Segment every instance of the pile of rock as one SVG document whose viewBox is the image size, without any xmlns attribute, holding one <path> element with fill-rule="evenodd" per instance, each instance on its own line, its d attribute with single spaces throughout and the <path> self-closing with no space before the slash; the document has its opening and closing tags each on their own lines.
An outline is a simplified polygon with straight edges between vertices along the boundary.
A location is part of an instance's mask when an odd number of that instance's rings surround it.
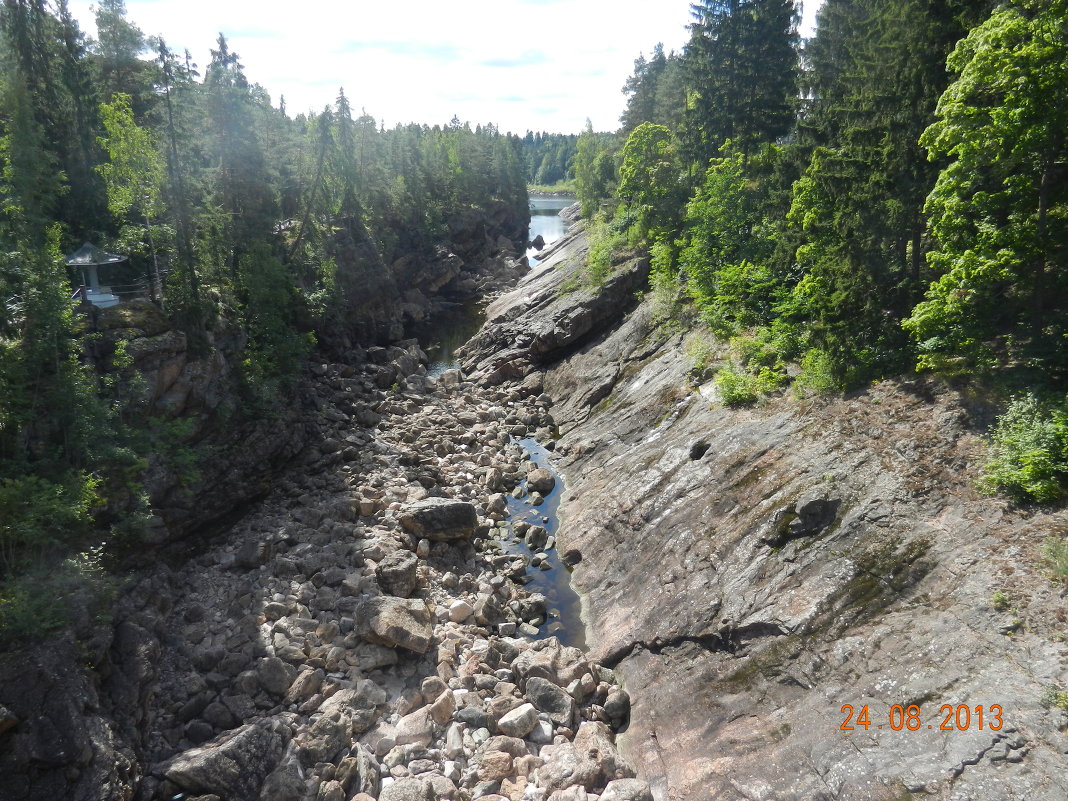
<svg viewBox="0 0 1068 801">
<path fill-rule="evenodd" d="M 534 384 L 479 395 L 455 370 L 436 380 L 425 377 L 425 356 L 414 342 L 369 353 L 366 365 L 323 365 L 314 372 L 315 424 L 321 435 L 279 487 L 219 545 L 176 572 L 161 567 L 130 595 L 125 610 L 129 623 L 159 639 L 152 686 L 143 696 L 142 746 L 149 759 L 137 798 L 299 801 L 493 799 L 565 801 L 652 798 L 616 750 L 613 735 L 629 723 L 629 699 L 610 671 L 554 638 L 534 639 L 548 614 L 544 597 L 523 589 L 526 559 L 502 552 L 497 535 L 534 535 L 537 547 L 551 547 L 541 526 L 524 524 L 511 533 L 504 496 L 526 478 L 533 501 L 552 490 L 553 476 L 527 460 L 513 438 L 537 432 L 549 437 L 548 400 Z"/>
</svg>

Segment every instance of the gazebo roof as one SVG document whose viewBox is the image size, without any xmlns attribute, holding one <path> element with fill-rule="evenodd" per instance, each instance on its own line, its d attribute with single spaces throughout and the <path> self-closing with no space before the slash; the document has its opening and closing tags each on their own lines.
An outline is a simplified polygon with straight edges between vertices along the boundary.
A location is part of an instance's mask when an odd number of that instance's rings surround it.
<svg viewBox="0 0 1068 801">
<path fill-rule="evenodd" d="M 90 243 L 86 242 L 82 247 L 67 256 L 65 260 L 66 265 L 70 267 L 77 267 L 113 264 L 121 262 L 126 260 L 126 256 L 110 253 L 103 250 Z"/>
</svg>

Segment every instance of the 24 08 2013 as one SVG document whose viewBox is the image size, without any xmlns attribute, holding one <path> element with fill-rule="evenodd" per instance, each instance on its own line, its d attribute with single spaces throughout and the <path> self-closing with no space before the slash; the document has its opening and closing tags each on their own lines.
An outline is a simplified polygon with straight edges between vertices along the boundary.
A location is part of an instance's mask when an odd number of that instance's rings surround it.
<svg viewBox="0 0 1068 801">
<path fill-rule="evenodd" d="M 861 706 L 858 712 L 853 705 L 846 704 L 841 707 L 841 712 L 845 717 L 840 726 L 841 731 L 851 732 L 861 728 L 867 731 L 872 728 L 899 731 L 937 730 L 942 731 L 967 731 L 971 729 L 998 731 L 1004 726 L 1002 705 L 976 706 L 943 704 L 934 720 L 926 723 L 920 707 L 916 705 L 891 705 L 884 722 L 873 722 L 868 704 Z"/>
</svg>

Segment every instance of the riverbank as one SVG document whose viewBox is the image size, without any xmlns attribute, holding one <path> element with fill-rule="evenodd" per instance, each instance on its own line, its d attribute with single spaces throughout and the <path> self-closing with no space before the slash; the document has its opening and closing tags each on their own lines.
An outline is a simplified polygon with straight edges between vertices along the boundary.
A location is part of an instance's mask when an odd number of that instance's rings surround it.
<svg viewBox="0 0 1068 801">
<path fill-rule="evenodd" d="M 1024 509 L 978 495 L 968 479 L 980 455 L 984 405 L 932 379 L 888 381 L 845 398 L 775 399 L 758 408 L 731 410 L 717 401 L 713 385 L 692 386 L 682 333 L 656 324 L 649 301 L 636 299 L 647 268 L 640 258 L 619 264 L 600 290 L 561 291 L 583 269 L 586 244 L 580 231 L 572 231 L 539 269 L 489 307 L 487 325 L 465 349 L 464 367 L 476 382 L 491 386 L 533 381 L 542 387 L 559 430 L 557 466 L 567 482 L 559 547 L 580 556 L 572 581 L 582 595 L 592 656 L 616 668 L 635 704 L 621 747 L 658 798 L 898 799 L 902 798 L 1059 799 L 1068 794 L 1063 766 L 1068 747 L 1068 713 L 1043 701 L 1051 687 L 1068 687 L 1063 587 L 1048 579 L 1041 551 L 1046 538 L 1068 526 L 1065 512 Z M 890 717 L 895 706 L 916 708 L 911 729 Z"/>
</svg>

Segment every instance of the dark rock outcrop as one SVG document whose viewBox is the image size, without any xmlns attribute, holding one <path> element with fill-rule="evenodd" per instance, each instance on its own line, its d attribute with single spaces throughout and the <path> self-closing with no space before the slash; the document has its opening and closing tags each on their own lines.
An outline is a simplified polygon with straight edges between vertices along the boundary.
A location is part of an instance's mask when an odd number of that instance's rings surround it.
<svg viewBox="0 0 1068 801">
<path fill-rule="evenodd" d="M 479 523 L 476 510 L 472 503 L 444 498 L 427 498 L 404 509 L 399 516 L 399 521 L 403 528 L 414 535 L 436 541 L 463 540 L 471 537 Z"/>
<path fill-rule="evenodd" d="M 285 743 L 284 736 L 272 730 L 270 724 L 249 724 L 222 735 L 211 742 L 182 753 L 156 768 L 154 772 L 164 777 L 183 790 L 197 794 L 215 794 L 223 801 L 249 801 L 257 797 L 264 780 L 281 758 Z"/>
<path fill-rule="evenodd" d="M 489 385 L 523 378 L 537 366 L 551 363 L 564 357 L 621 320 L 637 303 L 635 294 L 646 286 L 649 264 L 646 258 L 631 259 L 618 266 L 598 288 L 581 287 L 568 292 L 567 280 L 579 281 L 587 250 L 586 242 L 580 231 L 574 230 L 554 244 L 552 255 L 544 258 L 536 270 L 518 288 L 496 300 L 486 308 L 487 325 L 461 349 L 464 370 L 473 378 Z"/>
</svg>

